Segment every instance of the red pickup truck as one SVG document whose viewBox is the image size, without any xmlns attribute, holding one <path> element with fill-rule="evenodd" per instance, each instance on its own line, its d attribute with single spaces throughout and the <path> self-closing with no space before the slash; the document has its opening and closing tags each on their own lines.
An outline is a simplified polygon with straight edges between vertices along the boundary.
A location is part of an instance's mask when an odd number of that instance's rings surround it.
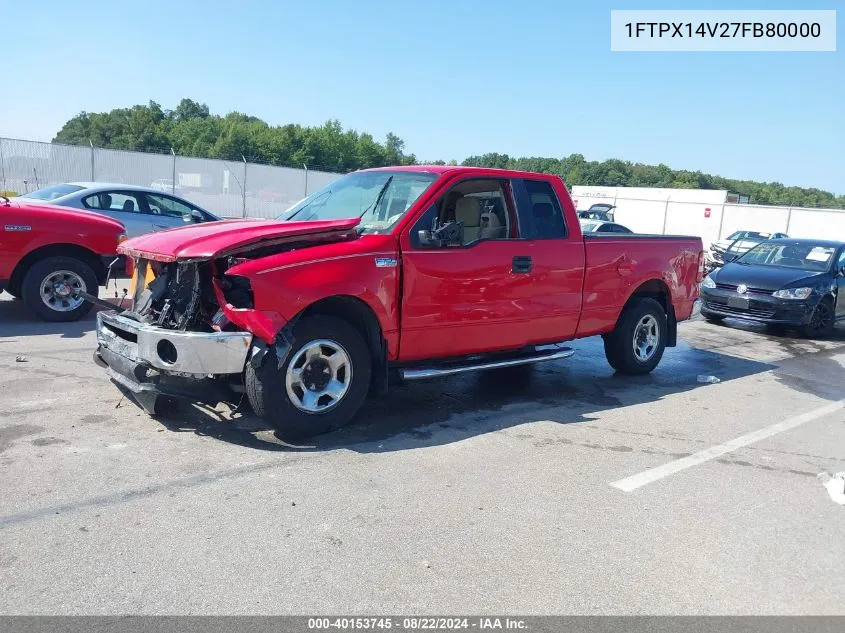
<svg viewBox="0 0 845 633">
<path fill-rule="evenodd" d="M 106 278 L 109 263 L 116 258 L 118 244 L 126 238 L 124 226 L 115 220 L 87 212 L 49 205 L 13 200 L 0 196 L 0 292 L 5 290 L 16 298 L 21 298 L 30 310 L 46 321 L 72 321 L 80 318 L 90 311 L 92 304 L 81 297 L 79 291 L 97 296 L 99 286 Z"/>
<path fill-rule="evenodd" d="M 675 346 L 677 323 L 691 316 L 702 276 L 703 254 L 700 238 L 612 234 L 583 236 L 567 189 L 557 176 L 480 168 L 416 166 L 365 170 L 344 176 L 297 204 L 276 221 L 236 220 L 174 229 L 129 240 L 119 250 L 134 259 L 133 307 L 124 312 L 99 312 L 97 361 L 108 369 L 108 375 L 152 414 L 161 395 L 215 402 L 235 402 L 245 392 L 254 410 L 289 438 L 323 433 L 351 421 L 367 395 L 386 390 L 391 375 L 414 379 L 564 358 L 573 353 L 562 342 L 602 334 L 607 360 L 616 371 L 632 374 L 648 373 L 658 364 L 666 346 Z"/>
</svg>

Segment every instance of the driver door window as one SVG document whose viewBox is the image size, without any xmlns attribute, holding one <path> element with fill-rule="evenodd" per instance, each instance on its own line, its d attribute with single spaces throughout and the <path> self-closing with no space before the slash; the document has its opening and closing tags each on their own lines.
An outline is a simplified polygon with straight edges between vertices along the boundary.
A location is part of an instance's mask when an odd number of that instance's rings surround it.
<svg viewBox="0 0 845 633">
<path fill-rule="evenodd" d="M 470 247 L 482 241 L 509 239 L 516 236 L 514 214 L 509 200 L 510 196 L 503 182 L 489 179 L 476 179 L 461 182 L 450 190 L 424 213 L 414 226 L 411 235 L 412 246 L 419 248 L 428 248 L 420 242 L 419 235 L 420 231 L 430 231 L 437 236 L 442 236 L 454 246 Z"/>
</svg>

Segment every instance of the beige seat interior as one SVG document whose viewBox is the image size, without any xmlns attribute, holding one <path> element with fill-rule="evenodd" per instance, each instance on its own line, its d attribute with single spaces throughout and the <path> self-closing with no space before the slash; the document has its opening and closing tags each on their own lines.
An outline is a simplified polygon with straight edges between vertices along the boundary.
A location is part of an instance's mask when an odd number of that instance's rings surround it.
<svg viewBox="0 0 845 633">
<path fill-rule="evenodd" d="M 467 244 L 473 242 L 481 237 L 481 210 L 479 201 L 471 197 L 462 197 L 457 200 L 455 208 L 455 219 L 459 222 L 463 222 L 463 244 Z"/>
<path fill-rule="evenodd" d="M 481 228 L 480 235 L 481 239 L 500 239 L 505 237 L 505 229 L 496 213 L 491 211 L 486 211 L 481 214 Z"/>
</svg>

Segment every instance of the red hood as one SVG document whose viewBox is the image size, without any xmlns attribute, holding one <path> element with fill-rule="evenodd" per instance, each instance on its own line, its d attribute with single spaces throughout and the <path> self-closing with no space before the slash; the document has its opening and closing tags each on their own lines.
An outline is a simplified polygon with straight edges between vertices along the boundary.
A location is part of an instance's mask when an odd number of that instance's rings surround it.
<svg viewBox="0 0 845 633">
<path fill-rule="evenodd" d="M 106 216 L 90 211 L 80 210 L 62 206 L 28 201 L 18 198 L 14 198 L 9 201 L 9 207 L 20 209 L 24 212 L 29 211 L 36 211 L 60 220 L 65 220 L 78 226 L 82 224 L 96 225 L 105 228 L 113 228 L 120 231 L 124 231 L 124 225 L 118 221 Z M 4 203 L 0 203 L 1 208 Z"/>
<path fill-rule="evenodd" d="M 311 236 L 349 232 L 360 222 L 359 218 L 302 222 L 283 222 L 272 220 L 231 220 L 193 225 L 143 235 L 124 242 L 119 249 L 120 253 L 136 257 L 166 262 L 181 260 L 202 260 L 220 257 L 251 246 L 282 241 L 298 236 Z"/>
</svg>

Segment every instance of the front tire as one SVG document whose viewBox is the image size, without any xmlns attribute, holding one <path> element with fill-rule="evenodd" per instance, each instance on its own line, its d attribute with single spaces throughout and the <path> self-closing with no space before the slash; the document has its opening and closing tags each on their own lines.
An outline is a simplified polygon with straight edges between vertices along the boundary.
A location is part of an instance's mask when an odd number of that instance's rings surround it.
<svg viewBox="0 0 845 633">
<path fill-rule="evenodd" d="M 37 262 L 29 268 L 21 285 L 21 296 L 26 306 L 43 320 L 51 322 L 66 322 L 78 320 L 91 310 L 92 304 L 74 294 L 78 291 L 98 295 L 99 286 L 98 279 L 91 267 L 85 262 L 75 258 L 66 256 L 57 256 L 44 259 Z"/>
<path fill-rule="evenodd" d="M 269 351 L 258 369 L 248 362 L 245 372 L 245 383 L 247 395 L 253 410 L 275 428 L 282 438 L 297 439 L 323 434 L 344 426 L 351 421 L 365 400 L 370 384 L 372 361 L 370 351 L 359 331 L 343 319 L 325 315 L 314 315 L 300 320 L 293 329 L 294 346 L 280 368 L 274 348 Z"/>
<path fill-rule="evenodd" d="M 662 306 L 656 300 L 649 298 L 634 299 L 624 310 L 615 329 L 603 337 L 606 357 L 610 365 L 617 371 L 624 374 L 637 375 L 649 373 L 658 365 L 665 350 L 668 332 L 667 318 Z"/>
<path fill-rule="evenodd" d="M 808 338 L 822 338 L 830 336 L 834 332 L 835 316 L 833 302 L 827 298 L 823 298 L 816 306 L 811 316 L 810 322 L 802 328 L 802 334 Z"/>
</svg>

